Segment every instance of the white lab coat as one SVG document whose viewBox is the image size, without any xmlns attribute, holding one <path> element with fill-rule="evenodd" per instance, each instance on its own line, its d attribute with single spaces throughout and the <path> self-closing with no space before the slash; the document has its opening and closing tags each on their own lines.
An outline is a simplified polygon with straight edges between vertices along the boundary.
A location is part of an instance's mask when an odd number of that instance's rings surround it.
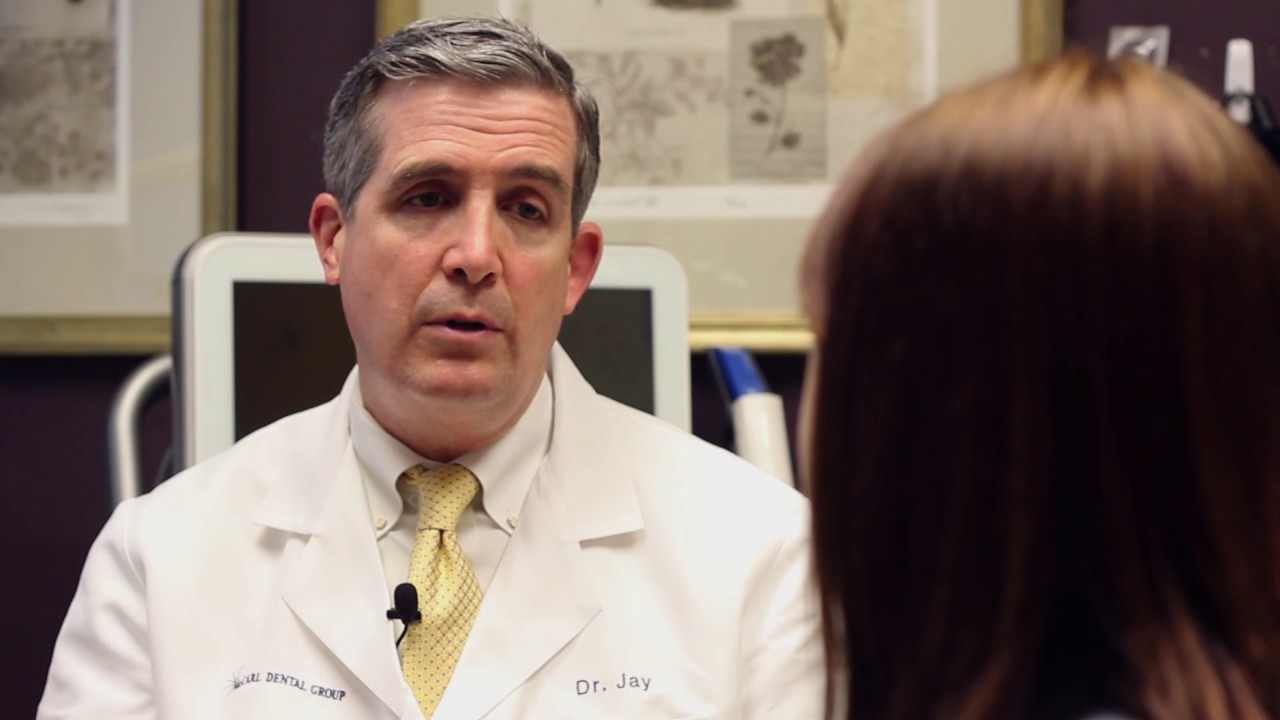
<svg viewBox="0 0 1280 720">
<path fill-rule="evenodd" d="M 818 615 L 812 593 L 807 504 L 799 494 L 740 459 L 651 417 L 598 396 L 557 346 L 549 363 L 555 395 L 553 439 L 435 717 L 444 720 L 578 718 L 772 718 L 794 720 L 819 717 L 823 687 Z M 400 670 L 394 639 L 398 626 L 384 617 L 390 601 L 347 425 L 354 371 L 337 399 L 266 427 L 214 458 L 119 506 L 93 546 L 56 647 L 38 719 L 85 718 L 272 718 L 422 718 Z"/>
</svg>

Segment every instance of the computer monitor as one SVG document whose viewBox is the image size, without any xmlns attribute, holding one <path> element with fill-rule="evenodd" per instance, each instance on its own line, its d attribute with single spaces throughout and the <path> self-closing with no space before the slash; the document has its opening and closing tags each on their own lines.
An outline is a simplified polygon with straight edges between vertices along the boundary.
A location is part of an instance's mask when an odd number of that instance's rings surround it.
<svg viewBox="0 0 1280 720">
<path fill-rule="evenodd" d="M 175 462 L 179 470 L 211 456 L 253 431 L 285 415 L 325 402 L 337 393 L 356 358 L 341 309 L 338 288 L 326 285 L 312 239 L 307 235 L 220 233 L 199 240 L 182 256 L 174 277 L 174 372 Z M 558 339 L 589 381 L 600 393 L 689 430 L 691 425 L 689 370 L 687 285 L 681 266 L 668 252 L 652 247 L 607 245 L 597 275 L 573 314 L 566 318 Z"/>
</svg>

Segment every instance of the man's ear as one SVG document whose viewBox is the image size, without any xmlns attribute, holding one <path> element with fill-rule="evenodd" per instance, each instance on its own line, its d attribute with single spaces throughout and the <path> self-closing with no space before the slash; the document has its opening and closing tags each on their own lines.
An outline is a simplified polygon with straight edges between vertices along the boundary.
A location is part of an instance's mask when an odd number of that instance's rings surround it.
<svg viewBox="0 0 1280 720">
<path fill-rule="evenodd" d="M 326 282 L 331 285 L 338 285 L 340 278 L 340 263 L 345 237 L 345 223 L 340 203 L 334 195 L 326 192 L 318 194 L 312 204 L 309 219 L 309 225 L 325 275 Z"/>
<path fill-rule="evenodd" d="M 565 315 L 571 314 L 588 287 L 597 269 L 603 253 L 603 236 L 601 228 L 596 223 L 582 222 L 572 242 L 569 255 L 569 275 L 564 310 Z"/>
</svg>

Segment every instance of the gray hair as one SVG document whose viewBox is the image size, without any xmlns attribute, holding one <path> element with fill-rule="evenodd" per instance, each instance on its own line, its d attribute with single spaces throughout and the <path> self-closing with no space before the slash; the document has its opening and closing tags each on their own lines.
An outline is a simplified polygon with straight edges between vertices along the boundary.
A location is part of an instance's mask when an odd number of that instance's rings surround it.
<svg viewBox="0 0 1280 720">
<path fill-rule="evenodd" d="M 570 103 L 577 125 L 577 149 L 572 196 L 572 218 L 575 231 L 583 217 L 597 181 L 600 159 L 597 103 L 589 91 L 575 80 L 573 69 L 566 59 L 527 29 L 502 18 L 427 18 L 411 23 L 377 44 L 343 79 L 331 103 L 325 131 L 323 163 L 326 186 L 348 214 L 353 212 L 355 198 L 374 170 L 380 151 L 380 135 L 371 114 L 378 90 L 385 80 L 438 77 L 463 79 L 488 84 L 528 84 L 562 96 Z"/>
</svg>

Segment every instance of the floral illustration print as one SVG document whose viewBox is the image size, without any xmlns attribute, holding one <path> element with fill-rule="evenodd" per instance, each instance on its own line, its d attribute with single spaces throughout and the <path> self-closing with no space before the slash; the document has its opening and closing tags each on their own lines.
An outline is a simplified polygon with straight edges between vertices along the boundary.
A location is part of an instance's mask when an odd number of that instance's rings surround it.
<svg viewBox="0 0 1280 720">
<path fill-rule="evenodd" d="M 788 85 L 801 74 L 800 62 L 806 48 L 791 32 L 777 36 L 763 38 L 750 45 L 751 65 L 758 75 L 759 86 L 745 89 L 744 93 L 754 107 L 750 111 L 750 121 L 758 125 L 771 125 L 770 138 L 765 151 L 766 156 L 771 155 L 779 146 L 792 150 L 800 145 L 801 133 L 787 127 L 787 99 Z"/>
<path fill-rule="evenodd" d="M 580 75 L 596 93 L 602 105 L 600 129 L 605 160 L 599 181 L 603 185 L 661 185 L 706 182 L 710 179 L 701 174 L 708 169 L 687 163 L 690 156 L 687 146 L 660 129 L 664 123 L 697 116 L 724 102 L 724 78 L 712 69 L 710 57 L 695 53 L 668 53 L 625 50 L 620 52 L 572 52 L 567 55 Z"/>
<path fill-rule="evenodd" d="M 22 192 L 97 192 L 111 189 L 115 181 L 115 92 L 114 55 L 116 48 L 114 38 L 0 38 L 0 193 Z"/>
</svg>

